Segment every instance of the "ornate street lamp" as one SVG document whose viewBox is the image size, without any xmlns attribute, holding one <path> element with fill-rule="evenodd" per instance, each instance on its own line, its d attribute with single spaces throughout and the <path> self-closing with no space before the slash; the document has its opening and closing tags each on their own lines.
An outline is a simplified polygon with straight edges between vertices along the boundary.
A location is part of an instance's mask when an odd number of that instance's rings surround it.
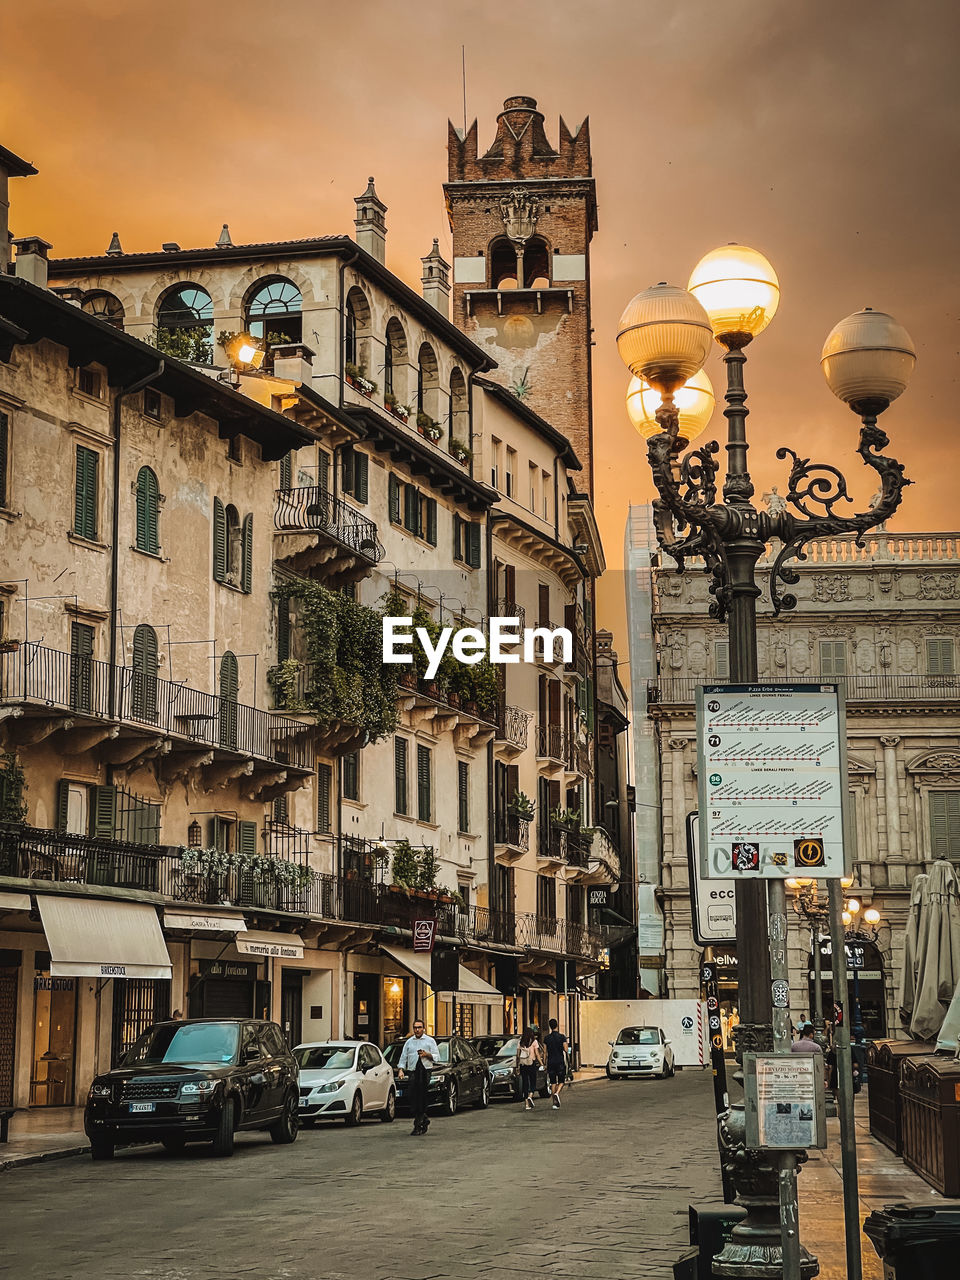
<svg viewBox="0 0 960 1280">
<path fill-rule="evenodd" d="M 865 309 L 846 318 L 829 334 L 820 359 L 829 386 L 861 419 L 858 454 L 879 475 L 880 489 L 866 510 L 845 516 L 836 507 L 850 502 L 844 477 L 833 465 L 813 463 L 786 446 L 777 449 L 777 458 L 792 460 L 786 492 L 778 510 L 760 510 L 753 504 L 754 488 L 747 465 L 745 347 L 766 328 L 780 304 L 778 276 L 762 254 L 745 246 L 730 245 L 706 255 L 692 272 L 687 290 L 661 283 L 634 296 L 621 317 L 617 341 L 625 365 L 662 395 L 655 417 L 660 430 L 648 440 L 648 456 L 658 494 L 653 504 L 659 546 L 683 569 L 687 558 L 700 558 L 710 579 L 711 617 L 728 622 L 731 683 L 757 682 L 756 567 L 771 539 L 780 542 L 769 576 L 774 616 L 797 605 L 788 589 L 800 580 L 792 561 L 804 558 L 804 545 L 815 539 L 842 534 L 862 535 L 894 514 L 906 484 L 901 463 L 882 455 L 889 442 L 876 419 L 904 389 L 916 357 L 907 332 L 886 313 Z M 714 1263 L 714 1274 L 729 1277 L 778 1277 L 783 1274 L 776 1155 L 745 1150 L 743 1111 L 734 1106 L 720 1120 L 732 1176 L 748 1214 Z M 737 1030 L 737 1055 L 783 1047 L 789 1016 L 780 1009 L 773 1027 L 766 882 L 758 879 L 736 884 L 741 1023 Z M 726 474 L 718 490 L 720 444 L 712 440 L 688 452 L 674 395 L 705 363 L 712 334 L 726 353 Z M 785 891 L 782 880 L 770 880 L 770 916 L 786 929 Z M 798 1266 L 803 1277 L 816 1275 L 817 1262 L 803 1251 Z M 842 1027 L 840 1050 L 849 1072 L 849 1030 Z M 855 1246 L 859 1276 L 859 1240 L 848 1244 L 848 1261 Z M 796 1240 L 791 1242 L 790 1267 L 796 1271 Z"/>
<path fill-rule="evenodd" d="M 881 915 L 876 908 L 869 907 L 862 911 L 862 922 L 870 928 L 860 928 L 861 903 L 857 898 L 850 898 L 844 904 L 842 919 L 845 929 L 845 942 L 869 942 L 875 944 L 879 938 Z M 859 967 L 855 964 L 852 969 L 853 975 L 853 989 L 851 1029 L 855 1041 L 859 1041 L 865 1034 L 860 1000 Z"/>
</svg>

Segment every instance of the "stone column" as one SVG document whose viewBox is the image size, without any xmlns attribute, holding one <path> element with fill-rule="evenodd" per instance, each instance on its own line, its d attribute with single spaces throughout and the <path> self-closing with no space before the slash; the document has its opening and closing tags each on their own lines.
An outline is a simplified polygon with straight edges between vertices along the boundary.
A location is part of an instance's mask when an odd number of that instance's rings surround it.
<svg viewBox="0 0 960 1280">
<path fill-rule="evenodd" d="M 884 769 L 884 799 L 887 842 L 887 857 L 889 882 L 892 886 L 905 884 L 905 870 L 902 866 L 893 866 L 892 863 L 902 863 L 903 858 L 899 795 L 899 778 L 898 761 L 896 748 L 901 740 L 899 736 L 881 736 L 880 741 L 883 747 Z"/>
<path fill-rule="evenodd" d="M 674 860 L 683 866 L 686 856 L 686 806 L 684 750 L 688 740 L 681 738 L 668 738 L 668 745 L 672 752 L 671 761 L 671 818 Z"/>
</svg>

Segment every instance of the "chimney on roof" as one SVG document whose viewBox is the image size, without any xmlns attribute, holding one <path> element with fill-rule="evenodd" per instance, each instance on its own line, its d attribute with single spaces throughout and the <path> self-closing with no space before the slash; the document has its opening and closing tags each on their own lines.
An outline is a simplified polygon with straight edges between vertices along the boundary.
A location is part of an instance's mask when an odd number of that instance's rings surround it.
<svg viewBox="0 0 960 1280">
<path fill-rule="evenodd" d="M 224 223 L 217 243 L 217 248 L 232 247 L 233 243 L 230 233 L 228 224 Z"/>
<path fill-rule="evenodd" d="M 368 187 L 361 196 L 356 197 L 357 215 L 355 222 L 357 244 L 382 264 L 385 263 L 385 248 L 386 228 L 385 215 L 387 208 L 378 197 L 374 185 L 374 179 L 371 175 L 368 181 Z"/>
<path fill-rule="evenodd" d="M 11 259 L 10 246 L 13 240 L 9 230 L 9 203 L 8 182 L 10 178 L 36 175 L 37 171 L 35 167 L 0 145 L 0 274 L 4 274 Z"/>
<path fill-rule="evenodd" d="M 26 237 L 12 240 L 17 249 L 15 268 L 15 275 L 41 288 L 47 288 L 48 272 L 48 252 L 53 247 L 50 243 L 38 237 Z"/>
<path fill-rule="evenodd" d="M 451 288 L 449 279 L 450 265 L 443 258 L 439 251 L 437 238 L 434 238 L 431 252 L 420 260 L 423 264 L 422 285 L 422 294 L 425 300 L 442 314 L 445 318 L 449 318 L 449 304 Z"/>
<path fill-rule="evenodd" d="M 114 231 L 109 245 L 106 251 L 107 255 L 122 255 L 123 251 L 118 232 Z"/>
</svg>

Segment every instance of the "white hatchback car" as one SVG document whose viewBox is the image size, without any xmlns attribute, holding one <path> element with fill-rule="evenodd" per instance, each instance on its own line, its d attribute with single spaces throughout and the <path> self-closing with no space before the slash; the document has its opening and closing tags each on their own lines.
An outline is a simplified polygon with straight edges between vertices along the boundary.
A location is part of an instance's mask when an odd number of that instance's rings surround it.
<svg viewBox="0 0 960 1280">
<path fill-rule="evenodd" d="M 310 1125 L 318 1119 L 342 1119 L 349 1126 L 359 1125 L 364 1115 L 375 1114 L 384 1122 L 392 1122 L 396 1113 L 396 1093 L 393 1070 L 376 1045 L 360 1041 L 324 1041 L 303 1043 L 292 1050 L 299 1064 L 299 1115 L 301 1125 Z"/>
<path fill-rule="evenodd" d="M 606 1073 L 609 1079 L 648 1075 L 658 1075 L 662 1078 L 673 1077 L 675 1070 L 673 1051 L 661 1027 L 634 1026 L 622 1028 L 615 1041 L 609 1042 L 612 1049 L 606 1067 Z"/>
</svg>

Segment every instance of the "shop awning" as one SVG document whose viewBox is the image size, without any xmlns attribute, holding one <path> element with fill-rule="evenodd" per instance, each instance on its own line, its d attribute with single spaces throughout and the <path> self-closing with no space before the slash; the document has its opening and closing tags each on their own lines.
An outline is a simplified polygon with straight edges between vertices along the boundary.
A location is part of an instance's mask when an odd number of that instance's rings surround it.
<svg viewBox="0 0 960 1280">
<path fill-rule="evenodd" d="M 2 892 L 0 896 L 0 914 L 8 912 L 28 912 L 32 909 L 30 895 L 26 893 Z"/>
<path fill-rule="evenodd" d="M 545 992 L 555 992 L 557 988 L 555 979 L 545 975 L 525 975 L 521 974 L 519 978 L 520 986 L 527 990 Z"/>
<path fill-rule="evenodd" d="M 455 995 L 458 1004 L 502 1005 L 503 995 L 494 987 L 462 965 L 459 965 L 458 989 Z M 427 986 L 431 986 L 431 956 L 425 953 L 416 953 L 409 949 L 387 947 L 381 944 L 382 950 L 415 977 L 424 982 Z M 451 1001 L 451 992 L 440 992 L 440 1000 Z"/>
<path fill-rule="evenodd" d="M 146 904 L 42 895 L 38 895 L 38 907 L 51 958 L 50 973 L 52 977 L 78 977 L 171 979 L 172 967 L 154 907 Z"/>
<path fill-rule="evenodd" d="M 304 952 L 304 942 L 298 935 L 285 933 L 249 929 L 237 936 L 235 944 L 238 953 L 262 957 L 274 957 L 290 959 L 302 959 Z"/>
<path fill-rule="evenodd" d="M 243 917 L 212 912 L 206 912 L 201 909 L 191 911 L 182 910 L 164 911 L 163 922 L 165 928 L 204 932 L 221 933 L 226 932 L 237 933 L 246 931 L 246 925 Z"/>
</svg>

